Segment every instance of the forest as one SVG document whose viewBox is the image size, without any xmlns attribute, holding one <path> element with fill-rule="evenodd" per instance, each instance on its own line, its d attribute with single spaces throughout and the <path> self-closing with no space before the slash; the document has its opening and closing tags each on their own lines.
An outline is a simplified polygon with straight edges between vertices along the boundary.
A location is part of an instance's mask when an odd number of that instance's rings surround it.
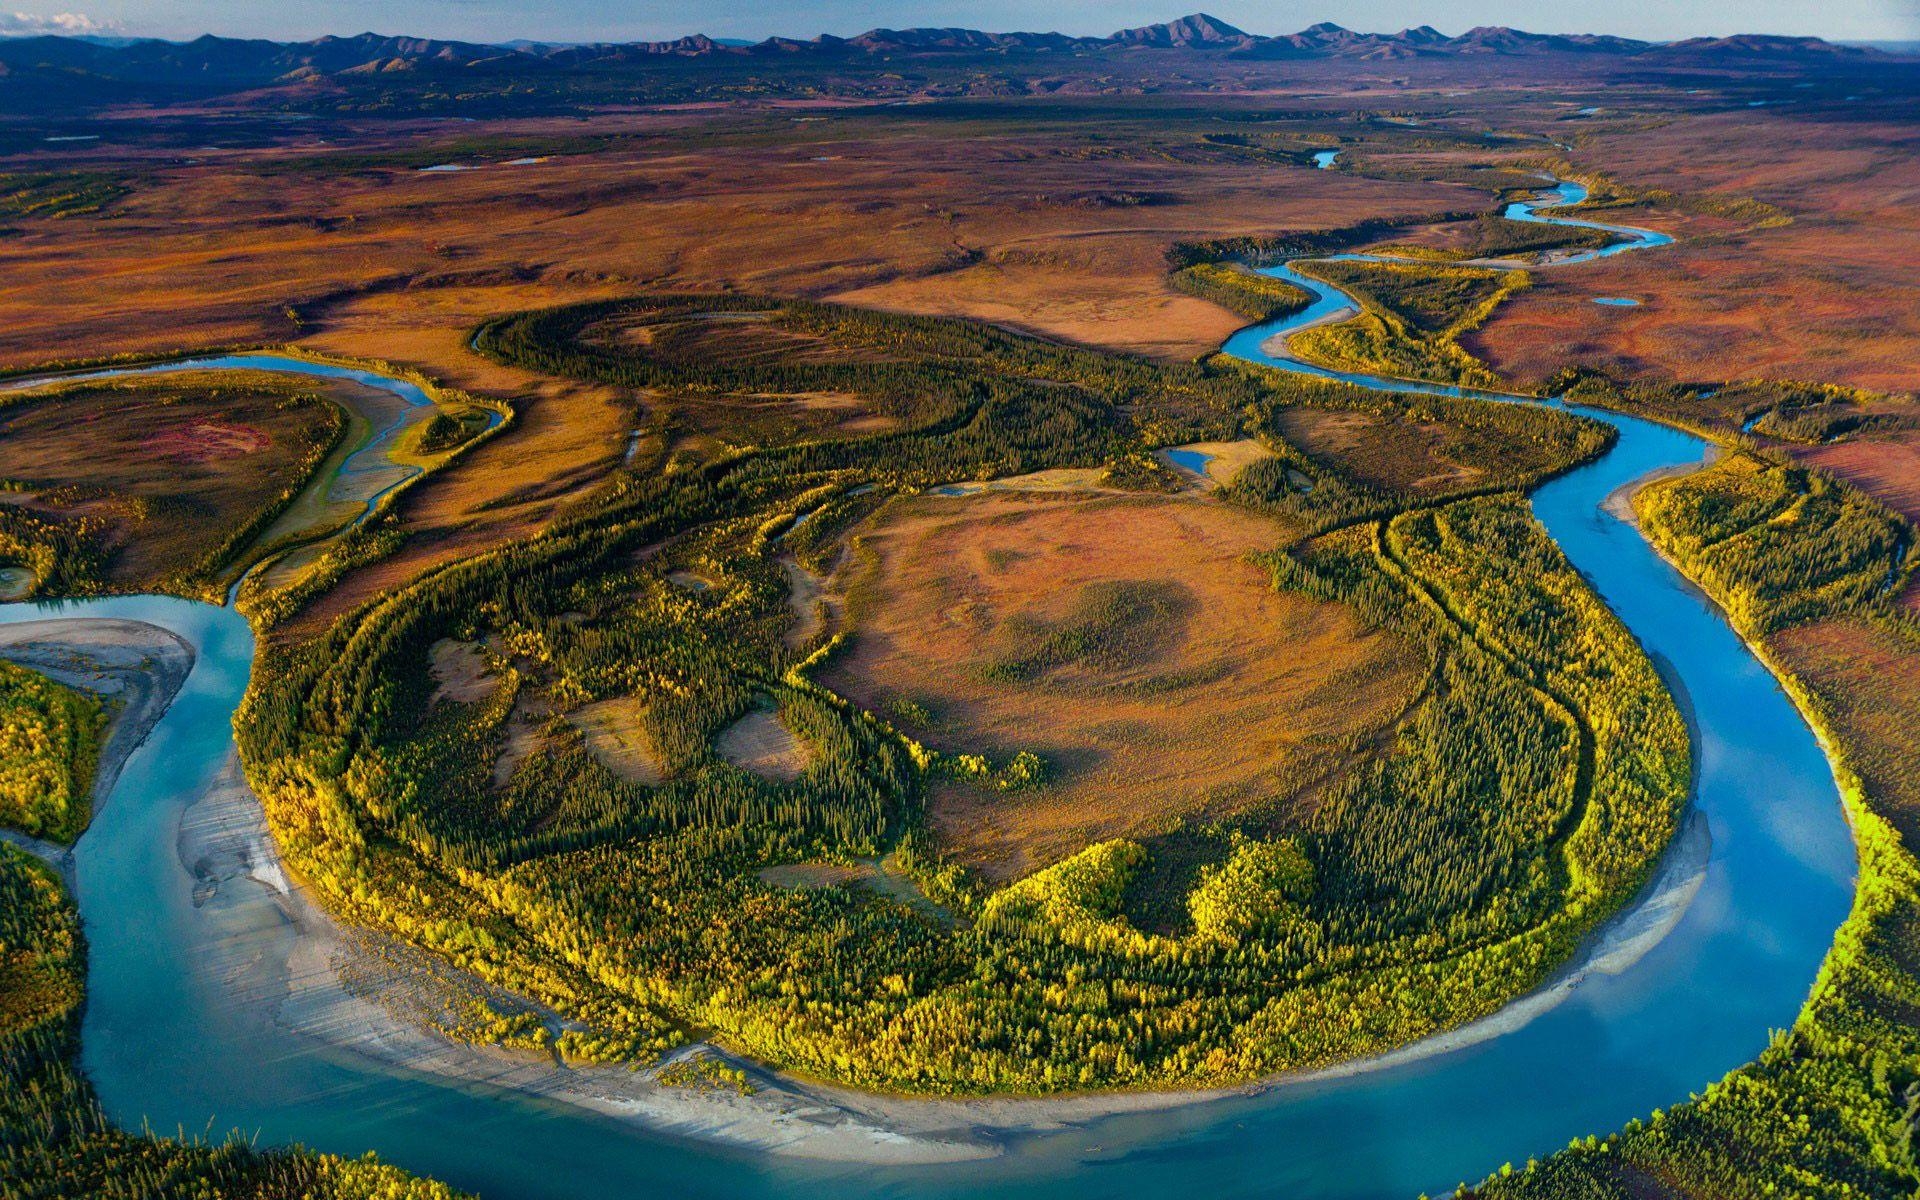
<svg viewBox="0 0 1920 1200">
<path fill-rule="evenodd" d="M 540 310 L 488 323 L 475 336 L 481 351 L 531 369 L 667 394 L 696 410 L 730 396 L 850 394 L 894 419 L 886 431 L 744 446 L 624 475 L 546 535 L 448 566 L 353 613 L 312 644 L 268 647 L 237 725 L 243 757 L 290 860 L 341 915 L 404 938 L 554 1009 L 570 1023 L 553 1044 L 571 1060 L 649 1060 L 696 1028 L 764 1062 L 865 1086 L 936 1094 L 1226 1083 L 1341 1060 L 1471 1020 L 1537 983 L 1645 879 L 1683 804 L 1690 755 L 1679 716 L 1644 657 L 1505 488 L 1564 469 L 1606 447 L 1601 426 L 1541 409 L 1477 410 L 1467 424 L 1514 453 L 1481 483 L 1435 500 L 1364 484 L 1281 440 L 1270 415 L 1296 397 L 1321 406 L 1418 404 L 1429 421 L 1463 416 L 1465 406 L 1368 395 L 1221 364 L 1164 366 L 1034 341 L 975 324 L 737 295 L 683 295 Z M 1310 822 L 1281 831 L 1255 821 L 1219 840 L 1173 933 L 1146 933 L 1123 915 L 1147 852 L 1135 843 L 1102 843 L 998 890 L 945 859 L 921 807 L 930 780 L 982 770 L 968 754 L 938 755 L 809 678 L 838 637 L 792 642 L 784 558 L 826 560 L 885 496 L 1053 468 L 1098 468 L 1109 488 L 1172 487 L 1145 450 L 1171 441 L 1252 433 L 1286 466 L 1233 494 L 1324 532 L 1269 561 L 1274 583 L 1342 604 L 1426 647 L 1428 683 L 1372 766 L 1338 785 Z M 1169 601 L 1137 590 L 1098 597 L 1064 628 L 1030 630 L 998 668 L 1020 678 L 1062 661 L 1125 659 L 1138 618 Z M 852 861 L 892 852 L 945 915 L 855 887 L 788 889 L 757 877 L 776 864 Z M 622 779 L 593 753 L 566 714 L 619 697 L 635 700 L 659 782 Z M 730 729 L 756 712 L 773 714 L 805 750 L 805 768 L 789 779 L 745 769 L 722 753 Z M 429 651 L 446 643 L 476 647 L 495 682 L 482 699 L 436 701 Z M 1044 785 L 1044 764 L 987 763 L 1012 789 Z M 754 351 L 712 358 L 750 323 Z M 1500 615 L 1533 612 L 1522 635 Z"/>
<path fill-rule="evenodd" d="M 1291 340 L 1293 351 L 1310 361 L 1404 378 L 1487 388 L 1499 388 L 1501 380 L 1460 345 L 1458 338 L 1478 327 L 1505 299 L 1531 284 L 1526 272 L 1439 264 L 1386 263 L 1333 258 L 1299 263 L 1295 269 L 1338 286 L 1361 301 L 1364 311 L 1354 319 L 1303 331 Z"/>
<path fill-rule="evenodd" d="M 94 772 L 106 716 L 99 698 L 62 685 L 37 672 L 0 660 L 0 824 L 37 838 L 70 845 L 84 829 L 89 819 Z"/>
</svg>

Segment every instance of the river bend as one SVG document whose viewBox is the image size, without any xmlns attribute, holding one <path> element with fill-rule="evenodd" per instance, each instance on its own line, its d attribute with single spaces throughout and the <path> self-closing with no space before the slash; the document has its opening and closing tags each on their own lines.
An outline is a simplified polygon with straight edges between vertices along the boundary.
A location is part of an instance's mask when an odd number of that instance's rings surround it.
<svg viewBox="0 0 1920 1200">
<path fill-rule="evenodd" d="M 1376 1068 L 1176 1110 L 1112 1117 L 1069 1131 L 1019 1137 L 996 1159 L 945 1166 L 880 1167 L 786 1159 L 650 1134 L 576 1108 L 381 1067 L 285 1031 L 238 993 L 262 987 L 288 930 L 264 883 L 207 904 L 181 854 L 183 821 L 232 766 L 231 717 L 246 686 L 254 643 L 245 622 L 230 610 L 159 596 L 0 607 L 0 623 L 62 615 L 135 618 L 176 631 L 198 650 L 197 667 L 77 848 L 77 894 L 91 946 L 83 1060 L 110 1113 L 125 1126 L 194 1133 L 240 1127 L 268 1143 L 296 1142 L 349 1155 L 374 1150 L 391 1162 L 499 1200 L 561 1200 L 655 1194 L 695 1200 L 815 1200 L 819 1197 L 1105 1199 L 1122 1187 L 1134 1195 L 1383 1200 L 1440 1191 L 1679 1101 L 1753 1057 L 1794 1017 L 1850 901 L 1855 859 L 1830 768 L 1807 724 L 1723 618 L 1602 502 L 1618 488 L 1653 471 L 1700 462 L 1707 447 L 1698 437 L 1634 417 L 1575 407 L 1620 431 L 1609 454 L 1538 489 L 1532 507 L 1558 544 L 1665 670 L 1694 720 L 1699 781 L 1691 817 L 1662 879 L 1664 901 L 1633 915 L 1652 948 L 1614 956 L 1572 985 L 1524 1002 L 1445 1053 L 1394 1057 Z M 1280 266 L 1268 270 L 1315 293 L 1306 312 L 1234 335 L 1224 351 L 1252 361 L 1378 388 L 1515 399 L 1328 371 L 1289 358 L 1284 336 L 1354 304 L 1337 290 Z M 1666 243 L 1665 235 L 1609 226 L 1620 242 L 1561 258 L 1559 266 Z M 1564 183 L 1509 212 L 1519 220 L 1566 221 L 1537 211 L 1585 198 L 1579 184 Z M 361 378 L 399 393 L 411 383 Z"/>
</svg>

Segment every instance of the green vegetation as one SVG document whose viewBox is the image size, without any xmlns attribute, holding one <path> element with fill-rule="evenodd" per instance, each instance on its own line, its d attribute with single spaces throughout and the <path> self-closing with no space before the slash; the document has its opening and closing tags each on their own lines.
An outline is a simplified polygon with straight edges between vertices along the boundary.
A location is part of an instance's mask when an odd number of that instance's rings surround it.
<svg viewBox="0 0 1920 1200">
<path fill-rule="evenodd" d="M 1303 919 L 1299 905 L 1313 895 L 1314 868 L 1292 841 L 1260 841 L 1236 835 L 1227 861 L 1204 868 L 1188 900 L 1196 935 L 1235 943 L 1248 938 L 1270 938 L 1284 933 L 1289 926 Z"/>
<path fill-rule="evenodd" d="M 486 427 L 487 414 L 484 410 L 472 409 L 456 414 L 438 408 L 430 418 L 421 425 L 413 443 L 412 450 L 415 455 L 429 457 L 449 452 L 465 444 Z"/>
<path fill-rule="evenodd" d="M 371 1200 L 455 1200 L 456 1194 L 443 1185 L 415 1180 L 370 1159 L 352 1161 L 295 1150 L 258 1152 L 239 1137 L 217 1144 L 158 1138 L 114 1128 L 76 1064 L 84 953 L 78 918 L 53 874 L 14 848 L 0 844 L 0 1200 L 41 1200 L 52 1197 L 94 1197 L 104 1200 L 216 1198 L 220 1200 Z"/>
<path fill-rule="evenodd" d="M 1220 365 L 1161 366 L 1023 339 L 978 325 L 739 296 L 677 296 L 518 314 L 482 327 L 476 345 L 514 365 L 684 397 L 848 395 L 896 416 L 895 428 L 710 452 L 620 477 L 540 537 L 454 563 L 349 615 L 313 644 L 268 646 L 237 725 L 243 758 L 291 864 L 342 917 L 382 929 L 546 1005 L 578 1025 L 559 1049 L 573 1057 L 650 1059 L 697 1028 L 760 1060 L 861 1085 L 931 1093 L 1208 1084 L 1337 1061 L 1468 1021 L 1536 983 L 1643 878 L 1671 827 L 1688 775 L 1684 731 L 1649 664 L 1514 501 L 1474 499 L 1335 534 L 1306 557 L 1274 560 L 1278 581 L 1341 601 L 1429 646 L 1428 687 L 1371 768 L 1338 785 L 1309 826 L 1286 834 L 1251 820 L 1195 878 L 1190 933 L 1146 933 L 1123 916 L 1149 852 L 1130 842 L 1102 842 L 997 892 L 948 861 L 921 819 L 921 786 L 944 761 L 808 679 L 832 646 L 792 645 L 786 554 L 823 558 L 885 496 L 954 481 L 1123 462 L 1155 444 L 1237 434 L 1300 397 L 1333 407 L 1351 390 Z M 1016 637 L 1005 664 L 1041 673 L 1128 651 L 1138 625 L 1164 617 L 1170 597 L 1120 588 Z M 955 920 L 862 888 L 779 889 L 757 878 L 768 865 L 865 860 L 890 850 Z M 562 714 L 630 696 L 665 783 L 631 784 L 602 766 Z M 1515 464 L 1494 464 L 1487 479 L 1539 478 L 1605 446 L 1604 430 L 1561 414 L 1514 407 L 1493 422 L 1536 431 Z M 1264 498 L 1332 528 L 1361 510 L 1405 508 L 1263 433 L 1308 487 Z M 767 703 L 808 750 L 797 778 L 769 778 L 731 764 L 713 748 L 722 730 Z M 428 648 L 447 637 L 494 646 L 502 685 L 479 703 L 429 702 Z M 1045 785 L 1044 764 L 1014 758 L 1004 796 Z M 699 591 L 674 584 L 676 570 L 709 582 Z M 1523 636 L 1502 614 L 1529 611 Z"/>
<path fill-rule="evenodd" d="M 1458 338 L 1478 327 L 1504 299 L 1531 284 L 1525 272 L 1460 266 L 1315 260 L 1295 264 L 1296 270 L 1334 284 L 1359 300 L 1365 311 L 1353 320 L 1303 331 L 1292 338 L 1292 350 L 1315 362 L 1399 377 L 1490 388 L 1499 386 L 1500 380 L 1460 345 Z"/>
<path fill-rule="evenodd" d="M 1817 616 L 1851 609 L 1894 592 L 1912 568 L 1906 560 L 1911 531 L 1907 524 L 1862 493 L 1819 472 L 1742 452 L 1733 454 L 1714 467 L 1644 493 L 1639 508 L 1668 551 L 1721 602 L 1741 629 L 1765 633 Z"/>
<path fill-rule="evenodd" d="M 85 594 L 96 589 L 105 558 L 97 538 L 104 525 L 97 518 L 66 521 L 36 513 L 21 506 L 0 504 L 0 565 L 25 570 L 31 577 L 28 594 L 66 595 Z"/>
<path fill-rule="evenodd" d="M 1470 1193 L 1485 1200 L 1612 1200 L 1643 1196 L 1906 1197 L 1920 1188 L 1915 1132 L 1920 1126 L 1920 1029 L 1912 1018 L 1920 998 L 1920 963 L 1911 935 L 1920 920 L 1920 865 L 1903 837 L 1920 815 L 1906 784 L 1916 770 L 1910 724 L 1896 720 L 1890 728 L 1862 704 L 1887 684 L 1869 656 L 1888 653 L 1903 681 L 1920 634 L 1911 615 L 1891 604 L 1887 582 L 1904 576 L 1911 530 L 1855 490 L 1801 469 L 1738 453 L 1694 475 L 1650 486 L 1639 499 L 1643 521 L 1656 542 L 1729 611 L 1829 741 L 1861 858 L 1855 903 L 1796 1023 L 1777 1035 L 1759 1059 L 1682 1104 L 1606 1138 L 1587 1137 L 1546 1161 L 1491 1178 Z M 1895 694 L 1911 695 L 1911 685 L 1895 681 Z"/>
<path fill-rule="evenodd" d="M 100 701 L 23 667 L 0 660 L 0 823 L 33 836 L 70 845 L 84 829 L 90 816 L 90 797 L 105 719 Z"/>
<path fill-rule="evenodd" d="M 1020 619 L 1007 622 L 1005 647 L 984 669 L 989 678 L 1005 681 L 1025 681 L 1055 677 L 1073 667 L 1098 672 L 1117 672 L 1154 661 L 1168 642 L 1178 639 L 1194 603 L 1190 590 L 1172 581 L 1140 582 L 1115 581 L 1092 584 L 1076 597 L 1076 607 L 1057 623 Z"/>
<path fill-rule="evenodd" d="M 1236 265 L 1204 261 L 1178 270 L 1172 276 L 1173 285 L 1180 290 L 1210 301 L 1252 322 L 1272 321 L 1300 311 L 1311 303 L 1312 297 L 1297 286 Z"/>
<path fill-rule="evenodd" d="M 1495 258 L 1537 254 L 1553 251 L 1597 249 L 1612 244 L 1618 237 L 1603 230 L 1514 220 L 1499 214 L 1484 214 L 1465 224 L 1465 233 L 1457 244 L 1443 249 L 1420 244 L 1390 242 L 1368 247 L 1369 254 L 1427 258 L 1443 261 L 1478 258 Z"/>
<path fill-rule="evenodd" d="M 1755 433 L 1787 441 L 1815 445 L 1860 436 L 1911 430 L 1916 422 L 1910 413 L 1875 411 L 1884 398 L 1855 389 L 1823 384 L 1766 381 L 1733 385 L 1726 389 L 1726 401 L 1760 413 L 1751 426 Z"/>
<path fill-rule="evenodd" d="M 1710 193 L 1677 193 L 1664 189 L 1626 184 L 1594 171 L 1580 169 L 1564 161 L 1542 165 L 1560 177 L 1577 179 L 1589 188 L 1589 198 L 1582 208 L 1588 211 L 1600 211 L 1617 217 L 1629 215 L 1636 210 L 1662 209 L 1719 217 L 1746 223 L 1755 228 L 1775 228 L 1791 223 L 1793 216 L 1777 206 L 1751 197 L 1717 195 Z"/>
<path fill-rule="evenodd" d="M 1176 270 L 1207 263 L 1239 262 L 1266 265 L 1307 256 L 1328 255 L 1378 243 L 1392 233 L 1414 226 L 1476 219 L 1484 214 L 1471 209 L 1445 213 L 1399 218 L 1376 218 L 1332 230 L 1300 231 L 1264 236 L 1246 236 L 1175 243 L 1168 251 L 1168 263 Z"/>
<path fill-rule="evenodd" d="M 1621 382 L 1593 369 L 1569 368 L 1555 374 L 1544 390 L 1579 403 L 1614 408 L 1678 424 L 1721 440 L 1750 427 L 1755 434 L 1810 445 L 1912 429 L 1915 418 L 1903 410 L 1888 411 L 1888 397 L 1835 385 L 1763 379 L 1724 384 Z"/>
<path fill-rule="evenodd" d="M 101 172 L 58 171 L 48 172 L 0 173 L 0 217 L 65 217 L 98 213 L 131 190 L 119 176 Z"/>
<path fill-rule="evenodd" d="M 1427 503 L 1509 489 L 1524 490 L 1603 453 L 1616 437 L 1610 425 L 1540 407 L 1403 393 L 1383 393 L 1220 359 L 1221 369 L 1239 372 L 1267 386 L 1266 396 L 1248 408 L 1248 422 L 1275 456 L 1242 469 L 1225 492 L 1237 502 L 1285 516 L 1314 531 L 1397 512 L 1415 502 Z M 1309 436 L 1313 421 L 1339 421 L 1337 436 L 1322 440 Z"/>
</svg>

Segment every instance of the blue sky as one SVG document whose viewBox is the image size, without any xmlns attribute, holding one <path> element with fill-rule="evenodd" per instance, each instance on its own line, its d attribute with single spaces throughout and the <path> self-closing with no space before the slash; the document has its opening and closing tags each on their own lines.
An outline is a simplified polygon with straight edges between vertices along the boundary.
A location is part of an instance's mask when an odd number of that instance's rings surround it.
<svg viewBox="0 0 1920 1200">
<path fill-rule="evenodd" d="M 296 38 L 361 30 L 494 41 L 520 37 L 556 40 L 654 39 L 701 31 L 717 37 L 810 36 L 824 31 L 849 35 L 875 26 L 960 25 L 991 29 L 1058 29 L 1067 33 L 1096 34 L 1182 15 L 1200 0 L 896 0 L 595 0 L 74 0 L 33 10 L 14 0 L 0 11 L 0 33 L 95 31 L 180 38 L 210 31 L 227 35 Z M 1858 39 L 1920 39 L 1920 0 L 1516 0 L 1208 0 L 1203 9 L 1254 32 L 1290 32 L 1323 19 L 1364 30 L 1393 30 L 1425 22 L 1453 34 L 1478 24 L 1505 24 L 1545 32 L 1608 32 L 1654 39 L 1738 32 L 1778 32 Z"/>
</svg>

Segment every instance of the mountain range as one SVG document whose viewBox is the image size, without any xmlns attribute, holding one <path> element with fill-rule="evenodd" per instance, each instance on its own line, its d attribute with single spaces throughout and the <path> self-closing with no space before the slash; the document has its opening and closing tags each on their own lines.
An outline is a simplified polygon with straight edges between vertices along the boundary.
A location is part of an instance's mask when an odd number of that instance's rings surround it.
<svg viewBox="0 0 1920 1200">
<path fill-rule="evenodd" d="M 1392 34 L 1360 33 L 1327 22 L 1281 37 L 1251 34 L 1206 13 L 1095 37 L 1030 32 L 996 33 L 964 28 L 875 29 L 851 38 L 824 35 L 808 40 L 774 37 L 751 45 L 694 35 L 667 41 L 578 44 L 522 42 L 496 44 L 364 34 L 291 43 L 208 35 L 186 42 L 41 36 L 0 40 L 0 76 L 55 73 L 109 80 L 211 87 L 257 86 L 316 78 L 395 72 L 539 73 L 608 69 L 646 60 L 714 58 L 803 58 L 826 60 L 898 55 L 1037 54 L 1187 50 L 1266 60 L 1295 58 L 1412 59 L 1448 56 L 1570 54 L 1686 60 L 1836 58 L 1876 53 L 1812 38 L 1754 35 L 1658 43 L 1601 35 L 1543 35 L 1502 27 L 1482 27 L 1451 37 L 1426 25 Z"/>
</svg>

